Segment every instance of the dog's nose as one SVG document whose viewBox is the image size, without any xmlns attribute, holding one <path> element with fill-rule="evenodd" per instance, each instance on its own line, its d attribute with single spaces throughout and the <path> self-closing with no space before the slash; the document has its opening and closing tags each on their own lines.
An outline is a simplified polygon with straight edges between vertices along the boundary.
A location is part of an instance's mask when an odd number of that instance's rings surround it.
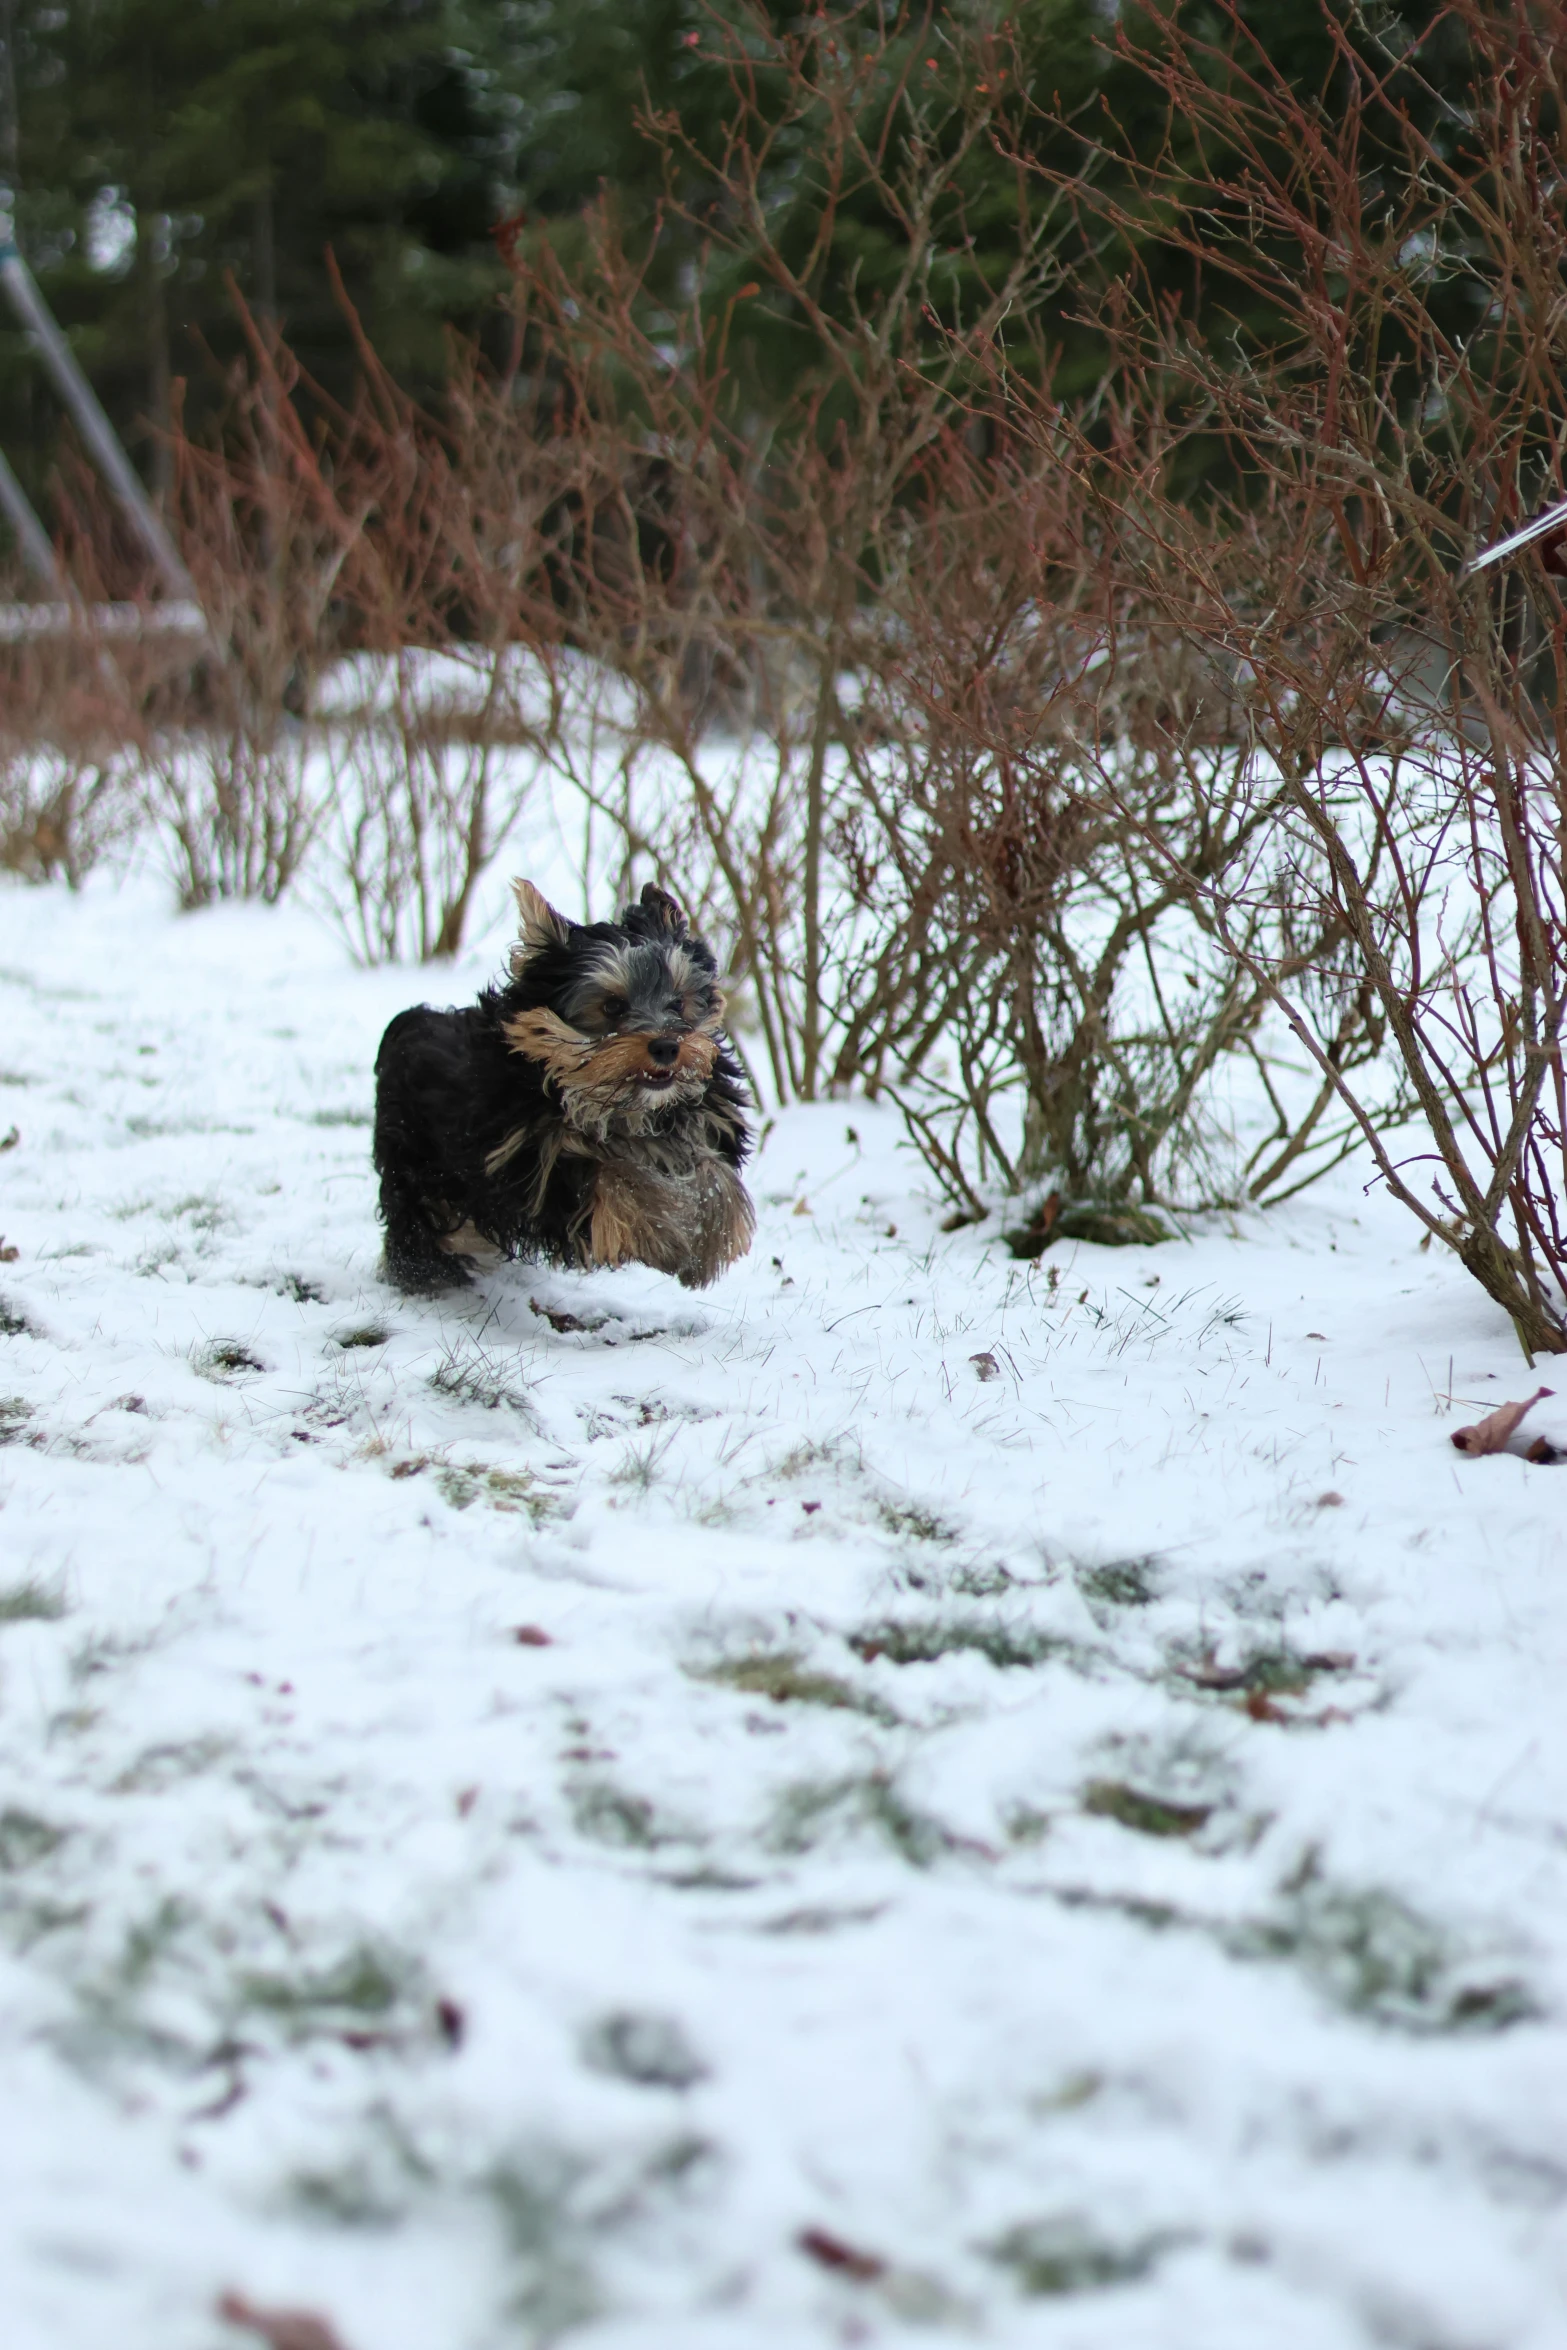
<svg viewBox="0 0 1567 2350">
<path fill-rule="evenodd" d="M 665 1068 L 673 1066 L 679 1055 L 679 1040 L 665 1035 L 649 1039 L 647 1046 L 648 1059 L 656 1066 Z"/>
</svg>

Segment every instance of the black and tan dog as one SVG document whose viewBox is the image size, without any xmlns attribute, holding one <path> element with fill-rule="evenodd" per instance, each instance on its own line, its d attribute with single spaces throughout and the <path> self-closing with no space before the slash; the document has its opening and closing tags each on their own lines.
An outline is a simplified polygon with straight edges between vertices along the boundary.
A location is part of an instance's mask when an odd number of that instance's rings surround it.
<svg viewBox="0 0 1567 2350">
<path fill-rule="evenodd" d="M 391 1021 L 378 1051 L 374 1142 L 389 1277 L 407 1291 L 426 1293 L 467 1282 L 471 1266 L 520 1255 L 583 1268 L 639 1261 L 703 1287 L 750 1248 L 755 1215 L 738 1173 L 750 1146 L 743 1077 L 722 1036 L 724 1003 L 713 955 L 670 896 L 650 884 L 614 924 L 569 923 L 525 880 L 514 885 L 522 923 L 508 985 L 483 991 L 476 1005 L 452 1010 L 410 1009 Z"/>
</svg>

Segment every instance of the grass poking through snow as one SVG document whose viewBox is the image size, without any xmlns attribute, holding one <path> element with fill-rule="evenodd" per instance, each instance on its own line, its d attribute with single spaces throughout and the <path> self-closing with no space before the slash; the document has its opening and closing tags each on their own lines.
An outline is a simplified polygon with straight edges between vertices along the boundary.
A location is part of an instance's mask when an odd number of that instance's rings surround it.
<svg viewBox="0 0 1567 2350">
<path fill-rule="evenodd" d="M 799 1704 L 857 1713 L 888 1727 L 895 1726 L 900 1716 L 880 1699 L 860 1691 L 839 1677 L 807 1665 L 796 1650 L 760 1650 L 714 1663 L 687 1667 L 693 1678 L 732 1689 L 744 1695 L 764 1697 L 777 1705 Z"/>
<path fill-rule="evenodd" d="M 1032 1668 L 1059 1658 L 1079 1659 L 1080 1646 L 1061 1635 L 1033 1627 L 976 1617 L 931 1618 L 919 1619 L 888 1619 L 850 1635 L 849 1644 L 866 1663 L 882 1659 L 899 1666 L 936 1662 L 949 1655 L 971 1653 L 982 1656 L 998 1669 Z"/>
<path fill-rule="evenodd" d="M 58 1587 L 32 1577 L 0 1588 L 0 1624 L 33 1621 L 51 1622 L 60 1620 L 67 1612 L 66 1599 Z"/>
</svg>

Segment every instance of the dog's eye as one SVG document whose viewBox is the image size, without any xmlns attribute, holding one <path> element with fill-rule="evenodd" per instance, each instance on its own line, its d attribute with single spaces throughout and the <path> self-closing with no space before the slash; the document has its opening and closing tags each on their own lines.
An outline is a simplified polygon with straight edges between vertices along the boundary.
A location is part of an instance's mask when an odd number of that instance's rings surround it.
<svg viewBox="0 0 1567 2350">
<path fill-rule="evenodd" d="M 628 999 L 619 995 L 611 995 L 602 1000 L 601 1008 L 602 1016 L 612 1024 L 622 1018 L 629 1008 Z"/>
</svg>

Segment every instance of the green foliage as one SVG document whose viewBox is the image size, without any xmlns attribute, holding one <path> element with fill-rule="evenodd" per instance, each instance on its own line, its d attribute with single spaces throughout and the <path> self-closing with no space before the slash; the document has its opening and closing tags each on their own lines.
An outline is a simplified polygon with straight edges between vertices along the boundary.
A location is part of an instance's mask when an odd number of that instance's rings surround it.
<svg viewBox="0 0 1567 2350">
<path fill-rule="evenodd" d="M 1184 1838 L 1196 1834 L 1212 1815 L 1213 1805 L 1170 1802 L 1122 1781 L 1100 1779 L 1090 1782 L 1082 1792 L 1083 1810 L 1092 1816 L 1108 1818 L 1139 1833 L 1162 1838 Z"/>
<path fill-rule="evenodd" d="M 1076 2215 L 1062 2215 L 1018 2224 L 987 2248 L 989 2257 L 1012 2271 L 1022 2293 L 1032 2298 L 1072 2295 L 1136 2281 L 1148 2275 L 1161 2255 L 1181 2239 L 1165 2232 L 1114 2241 L 1087 2220 Z"/>
<path fill-rule="evenodd" d="M 13 1806 L 0 1809 L 0 1872 L 9 1873 L 16 1872 L 50 1857 L 65 1839 L 65 1832 L 35 1814 Z"/>
<path fill-rule="evenodd" d="M 258 1970 L 242 1975 L 237 1986 L 241 2007 L 273 2016 L 298 2037 L 343 2030 L 346 2026 L 389 2017 L 406 1993 L 411 1971 L 400 1958 L 364 1943 L 352 1947 L 334 1966 L 291 1974 Z"/>
<path fill-rule="evenodd" d="M 1337 1884 L 1321 1876 L 1312 1864 L 1288 1889 L 1276 1913 L 1231 1932 L 1227 1942 L 1233 1956 L 1285 1960 L 1297 1965 L 1336 2006 L 1376 2024 L 1416 2034 L 1501 2032 L 1534 2017 L 1539 2009 L 1525 1985 L 1511 1974 L 1478 1972 L 1451 1935 L 1388 1889 Z"/>
<path fill-rule="evenodd" d="M 1120 1607 L 1138 1607 L 1150 1604 L 1157 1595 L 1154 1559 L 1129 1557 L 1079 1569 L 1077 1577 L 1079 1587 L 1090 1604 Z"/>
<path fill-rule="evenodd" d="M 0 1589 L 0 1624 L 23 1621 L 56 1621 L 66 1613 L 66 1601 L 59 1589 L 32 1577 Z"/>
<path fill-rule="evenodd" d="M 912 1804 L 886 1772 L 874 1771 L 827 1781 L 805 1781 L 788 1788 L 779 1800 L 770 1840 L 779 1852 L 796 1856 L 812 1850 L 833 1834 L 869 1833 L 885 1842 L 900 1859 L 922 1871 L 959 1847 L 959 1840 L 933 1815 Z"/>
<path fill-rule="evenodd" d="M 572 1817 L 578 1832 L 596 1842 L 624 1850 L 655 1850 L 672 1843 L 690 1841 L 684 1831 L 661 1817 L 650 1800 L 603 1780 L 580 1781 L 570 1794 Z"/>
<path fill-rule="evenodd" d="M 890 1620 L 866 1628 L 850 1638 L 849 1644 L 867 1663 L 882 1657 L 896 1666 L 934 1662 L 947 1655 L 966 1651 L 980 1654 L 999 1669 L 1015 1667 L 1031 1668 L 1057 1657 L 1074 1657 L 1074 1644 L 1063 1636 L 1030 1626 L 966 1617 Z"/>
</svg>

